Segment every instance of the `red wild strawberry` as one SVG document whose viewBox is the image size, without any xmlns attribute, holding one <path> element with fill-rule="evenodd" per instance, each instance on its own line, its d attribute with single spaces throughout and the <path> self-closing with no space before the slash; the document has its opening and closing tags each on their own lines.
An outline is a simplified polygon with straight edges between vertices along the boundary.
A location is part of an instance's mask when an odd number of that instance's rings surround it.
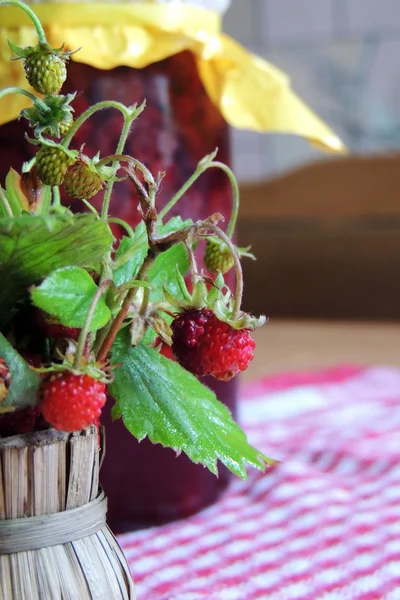
<svg viewBox="0 0 400 600">
<path fill-rule="evenodd" d="M 42 383 L 40 393 L 39 407 L 44 417 L 51 426 L 58 430 L 69 432 L 80 430 L 97 422 L 106 401 L 106 385 L 86 374 L 77 374 L 67 371 L 52 374 L 49 378 Z"/>
<path fill-rule="evenodd" d="M 229 380 L 240 371 L 244 371 L 253 357 L 253 351 L 255 344 L 248 329 L 237 330 L 227 323 L 219 320 L 211 310 L 206 308 L 198 309 L 192 309 L 186 310 L 177 316 L 171 324 L 172 334 L 172 350 L 179 363 L 185 368 L 197 376 L 213 375 L 217 379 L 225 381 Z"/>
</svg>

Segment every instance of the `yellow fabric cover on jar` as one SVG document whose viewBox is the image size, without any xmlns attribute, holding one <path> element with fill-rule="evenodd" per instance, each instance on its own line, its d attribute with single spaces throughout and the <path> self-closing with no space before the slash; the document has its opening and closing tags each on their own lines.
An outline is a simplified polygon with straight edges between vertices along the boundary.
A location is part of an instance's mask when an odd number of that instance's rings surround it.
<svg viewBox="0 0 400 600">
<path fill-rule="evenodd" d="M 314 144 L 334 152 L 345 152 L 343 143 L 306 105 L 291 89 L 289 78 L 274 66 L 249 51 L 221 31 L 221 16 L 214 11 L 178 2 L 163 4 L 143 1 L 135 3 L 90 2 L 40 3 L 33 6 L 44 27 L 48 41 L 55 49 L 65 43 L 65 49 L 74 50 L 82 46 L 72 59 L 102 69 L 110 69 L 122 65 L 141 68 L 184 50 L 190 50 L 195 54 L 200 76 L 210 98 L 219 108 L 226 121 L 234 127 L 261 132 L 276 132 L 293 134 L 307 138 Z M 7 43 L 8 39 L 21 47 L 37 44 L 36 33 L 27 15 L 15 6 L 0 6 L 0 89 L 11 85 L 29 89 L 20 62 L 10 60 L 11 52 Z M 13 120 L 29 102 L 23 96 L 15 95 L 0 99 L 0 124 Z"/>
</svg>

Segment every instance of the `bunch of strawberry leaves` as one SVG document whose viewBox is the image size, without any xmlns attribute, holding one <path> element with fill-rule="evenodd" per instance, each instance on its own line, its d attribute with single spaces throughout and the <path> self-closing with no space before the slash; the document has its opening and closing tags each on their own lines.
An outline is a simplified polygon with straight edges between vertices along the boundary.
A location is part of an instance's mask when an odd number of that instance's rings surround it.
<svg viewBox="0 0 400 600">
<path fill-rule="evenodd" d="M 38 45 L 21 49 L 8 41 L 13 54 L 22 61 L 28 82 L 40 96 L 13 86 L 0 91 L 0 97 L 17 92 L 29 97 L 33 105 L 21 112 L 34 132 L 29 141 L 39 147 L 35 158 L 18 173 L 11 169 L 0 192 L 0 301 L 0 424 L 23 414 L 41 418 L 53 427 L 70 432 L 98 422 L 108 394 L 114 403 L 112 412 L 139 441 L 147 436 L 152 442 L 186 453 L 189 458 L 217 473 L 217 459 L 242 478 L 246 477 L 245 462 L 260 469 L 274 462 L 249 444 L 244 433 L 209 388 L 202 384 L 199 377 L 209 374 L 226 381 L 247 367 L 253 355 L 252 329 L 266 321 L 244 313 L 240 308 L 243 284 L 240 257 L 249 253 L 231 242 L 237 216 L 238 192 L 236 180 L 228 167 L 214 160 L 216 151 L 202 159 L 193 175 L 160 212 L 157 207 L 157 193 L 164 173 L 153 176 L 141 162 L 122 153 L 133 123 L 146 106 L 127 106 L 115 101 L 98 102 L 74 120 L 73 95 L 64 96 L 59 93 L 67 75 L 66 66 L 71 52 L 49 47 L 37 15 L 22 0 L 0 0 L 0 5 L 11 4 L 25 11 L 33 22 L 38 36 Z M 165 217 L 191 184 L 208 168 L 223 168 L 233 185 L 233 211 L 226 233 L 217 225 L 223 218 L 218 213 L 200 222 Z M 115 155 L 89 157 L 69 146 L 77 130 L 94 112 L 106 109 L 120 110 L 124 121 Z M 119 219 L 108 216 L 114 187 L 121 178 L 130 178 L 142 220 L 135 230 Z M 60 200 L 60 186 L 67 194 L 82 201 L 82 214 L 73 214 Z M 197 268 L 195 252 L 200 239 L 207 240 L 205 260 L 210 276 Z M 224 282 L 224 273 L 233 267 L 236 272 L 236 288 L 233 293 Z M 100 214 L 88 200 L 97 193 L 105 195 Z M 109 226 L 115 221 L 126 233 L 116 241 Z M 162 349 L 171 345 L 175 359 L 166 357 Z"/>
</svg>

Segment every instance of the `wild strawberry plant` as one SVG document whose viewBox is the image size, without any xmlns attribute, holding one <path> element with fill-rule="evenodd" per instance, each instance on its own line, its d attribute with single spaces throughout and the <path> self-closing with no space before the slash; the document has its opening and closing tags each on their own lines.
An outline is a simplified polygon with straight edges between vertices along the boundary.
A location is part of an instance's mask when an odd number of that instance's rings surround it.
<svg viewBox="0 0 400 600">
<path fill-rule="evenodd" d="M 38 147 L 35 159 L 23 165 L 21 175 L 11 169 L 0 192 L 0 329 L 0 412 L 0 432 L 10 432 L 10 422 L 30 422 L 32 427 L 47 426 L 69 431 L 97 423 L 108 392 L 114 413 L 139 440 L 145 438 L 182 452 L 216 472 L 218 459 L 239 476 L 246 477 L 245 462 L 261 469 L 271 461 L 250 445 L 227 409 L 198 378 L 207 374 L 226 381 L 246 368 L 253 355 L 252 329 L 264 322 L 241 311 L 243 281 L 240 257 L 249 253 L 231 243 L 238 211 L 238 187 L 230 168 L 215 160 L 216 151 L 201 160 L 192 176 L 160 211 L 156 200 L 164 173 L 152 174 L 143 163 L 124 153 L 125 141 L 145 106 L 127 106 L 111 100 L 95 104 L 74 119 L 74 94 L 59 94 L 67 75 L 66 65 L 71 52 L 50 48 L 36 14 L 20 0 L 0 0 L 0 5 L 12 4 L 27 12 L 37 30 L 38 42 L 34 47 L 20 48 L 9 42 L 14 58 L 21 59 L 30 86 L 45 97 L 13 86 L 0 91 L 0 99 L 8 94 L 25 94 L 33 104 L 21 112 L 31 128 L 29 141 Z M 197 178 L 209 168 L 223 169 L 233 186 L 233 209 L 226 233 L 219 227 L 224 218 L 218 213 L 198 222 L 167 215 Z M 124 121 L 115 153 L 109 156 L 85 156 L 83 149 L 74 149 L 74 134 L 95 112 L 108 109 L 120 111 Z M 132 202 L 137 203 L 141 221 L 135 229 L 111 215 L 114 193 L 120 179 L 128 179 L 132 185 Z M 209 275 L 197 267 L 196 246 L 200 240 L 207 240 L 205 262 Z M 60 191 L 82 202 L 82 213 L 72 213 L 60 199 Z M 234 267 L 237 285 L 232 293 L 224 279 L 224 274 Z M 104 194 L 101 210 L 97 212 L 89 199 L 98 193 Z M 126 233 L 115 240 L 111 227 L 116 222 Z M 164 356 L 165 345 L 171 346 L 175 360 Z"/>
</svg>

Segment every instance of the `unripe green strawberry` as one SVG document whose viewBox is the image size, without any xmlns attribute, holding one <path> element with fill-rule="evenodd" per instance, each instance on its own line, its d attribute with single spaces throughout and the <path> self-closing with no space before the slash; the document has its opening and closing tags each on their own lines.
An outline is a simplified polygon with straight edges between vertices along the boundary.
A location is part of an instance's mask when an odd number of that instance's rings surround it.
<svg viewBox="0 0 400 600">
<path fill-rule="evenodd" d="M 68 167 L 74 162 L 67 153 L 58 147 L 46 146 L 42 146 L 36 156 L 36 171 L 39 178 L 43 184 L 53 186 L 60 185 L 63 181 Z"/>
<path fill-rule="evenodd" d="M 67 194 L 73 198 L 80 199 L 89 199 L 100 191 L 103 186 L 103 180 L 95 171 L 90 168 L 89 164 L 82 160 L 77 160 L 73 165 L 69 167 L 65 175 L 64 182 L 64 187 Z"/>
<path fill-rule="evenodd" d="M 232 253 L 228 247 L 217 239 L 210 238 L 207 241 L 206 249 L 204 257 L 204 262 L 205 266 L 210 273 L 217 274 L 219 271 L 223 274 L 227 273 L 234 265 L 234 261 Z"/>
<path fill-rule="evenodd" d="M 64 137 L 68 132 L 70 130 L 74 120 L 73 119 L 72 115 L 66 115 L 63 120 L 59 121 L 58 123 L 59 135 L 60 137 Z"/>
<path fill-rule="evenodd" d="M 33 87 L 35 91 L 44 95 L 57 94 L 60 90 L 67 77 L 66 67 L 65 63 L 69 56 L 61 55 L 45 44 L 40 44 L 33 48 L 24 61 L 24 68 L 28 82 Z"/>
<path fill-rule="evenodd" d="M 73 123 L 73 118 L 72 114 L 74 110 L 70 103 L 74 98 L 76 94 L 69 94 L 67 95 L 46 95 L 40 102 L 34 102 L 32 106 L 22 110 L 19 115 L 29 120 L 30 126 L 34 128 L 36 138 L 40 138 L 40 134 L 44 133 L 48 136 L 60 138 L 65 136 L 70 129 Z"/>
</svg>

